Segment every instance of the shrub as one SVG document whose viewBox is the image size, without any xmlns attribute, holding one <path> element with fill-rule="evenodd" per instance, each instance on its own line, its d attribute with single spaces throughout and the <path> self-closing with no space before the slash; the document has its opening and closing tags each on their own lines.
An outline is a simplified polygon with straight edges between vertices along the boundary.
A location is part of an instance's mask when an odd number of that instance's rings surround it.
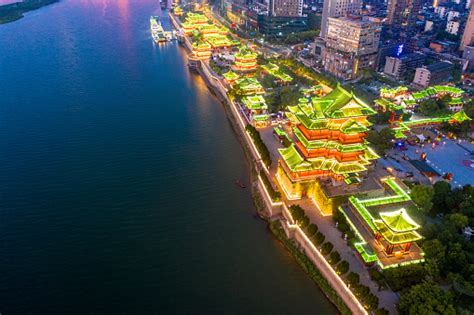
<svg viewBox="0 0 474 315">
<path fill-rule="evenodd" d="M 249 133 L 252 138 L 254 143 L 262 158 L 263 163 L 268 167 L 270 167 L 272 163 L 272 162 L 269 151 L 267 147 L 263 141 L 258 130 L 251 125 L 249 123 L 246 127 L 246 129 Z"/>
<path fill-rule="evenodd" d="M 356 297 L 361 298 L 367 296 L 369 293 L 370 295 L 370 290 L 367 286 L 360 284 L 353 286 L 353 293 L 354 293 Z"/>
<path fill-rule="evenodd" d="M 329 259 L 329 263 L 334 266 L 335 265 L 341 260 L 340 254 L 336 251 L 334 251 L 330 254 Z"/>
<path fill-rule="evenodd" d="M 389 311 L 384 308 L 380 308 L 382 309 L 377 309 L 374 314 L 377 315 L 389 315 Z"/>
<path fill-rule="evenodd" d="M 378 297 L 371 293 L 368 294 L 362 297 L 362 299 L 366 308 L 370 310 L 375 310 L 377 309 L 379 304 L 379 300 Z"/>
<path fill-rule="evenodd" d="M 321 232 L 317 232 L 313 239 L 314 244 L 317 246 L 321 245 L 324 242 L 325 238 L 325 237 Z"/>
<path fill-rule="evenodd" d="M 303 216 L 298 222 L 299 226 L 303 229 L 304 229 L 308 226 L 310 221 L 308 217 L 307 216 Z"/>
<path fill-rule="evenodd" d="M 331 252 L 333 248 L 333 244 L 329 242 L 327 242 L 323 244 L 321 248 L 321 253 L 326 256 L 327 255 Z"/>
<path fill-rule="evenodd" d="M 346 278 L 349 285 L 351 286 L 355 286 L 359 284 L 360 278 L 358 274 L 353 272 L 350 272 L 347 276 Z"/>
<path fill-rule="evenodd" d="M 348 272 L 349 268 L 349 263 L 347 261 L 343 260 L 336 266 L 336 270 L 337 274 L 342 275 L 343 275 Z"/>
<path fill-rule="evenodd" d="M 314 235 L 318 230 L 318 229 L 317 225 L 313 224 L 310 224 L 307 229 L 307 235 L 310 237 Z"/>
<path fill-rule="evenodd" d="M 260 177 L 261 177 L 265 187 L 270 196 L 272 200 L 272 201 L 277 202 L 281 200 L 281 193 L 278 191 L 274 190 L 274 189 L 264 170 L 261 170 L 260 173 Z"/>
</svg>

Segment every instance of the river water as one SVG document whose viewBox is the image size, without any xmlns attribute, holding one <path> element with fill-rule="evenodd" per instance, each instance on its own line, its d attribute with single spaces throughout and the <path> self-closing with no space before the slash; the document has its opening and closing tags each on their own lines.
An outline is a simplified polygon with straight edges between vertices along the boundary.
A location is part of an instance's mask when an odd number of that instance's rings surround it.
<svg viewBox="0 0 474 315">
<path fill-rule="evenodd" d="M 200 77 L 190 72 L 186 66 L 184 49 L 175 43 L 159 46 L 153 45 L 149 31 L 149 15 L 160 14 L 158 0 L 64 0 L 58 3 L 30 13 L 23 19 L 0 27 L 0 310 L 1 314 L 34 313 L 70 314 L 75 313 L 302 313 L 335 314 L 335 309 L 284 249 L 269 233 L 264 222 L 256 217 L 249 190 L 239 190 L 234 183 L 237 178 L 248 183 L 248 169 L 240 146 L 227 120 L 222 106 L 208 91 Z"/>
</svg>

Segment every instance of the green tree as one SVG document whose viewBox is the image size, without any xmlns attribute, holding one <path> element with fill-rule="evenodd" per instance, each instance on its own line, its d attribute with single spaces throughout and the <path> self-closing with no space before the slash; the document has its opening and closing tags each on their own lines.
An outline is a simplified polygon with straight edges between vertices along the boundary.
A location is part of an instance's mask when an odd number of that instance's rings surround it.
<svg viewBox="0 0 474 315">
<path fill-rule="evenodd" d="M 434 192 L 433 201 L 432 199 L 433 205 L 433 209 L 434 209 L 436 213 L 448 213 L 449 211 L 448 206 L 447 208 L 446 201 L 449 196 L 450 196 L 451 192 L 451 188 L 450 184 L 444 181 L 437 181 L 433 186 Z"/>
<path fill-rule="evenodd" d="M 466 216 L 460 213 L 456 213 L 449 215 L 448 219 L 451 224 L 458 230 L 464 228 L 469 222 L 469 218 Z"/>
<path fill-rule="evenodd" d="M 468 264 L 468 262 L 466 254 L 463 249 L 461 244 L 459 243 L 453 243 L 448 246 L 448 248 L 446 256 L 446 266 L 449 271 L 455 272 L 459 272 L 463 270 Z"/>
<path fill-rule="evenodd" d="M 333 253 L 332 251 L 329 257 L 329 263 L 332 265 L 336 265 L 341 259 L 340 255 L 337 251 L 333 251 Z"/>
<path fill-rule="evenodd" d="M 436 100 L 432 99 L 428 99 L 423 101 L 422 101 L 418 107 L 418 111 L 422 114 L 429 117 L 433 116 L 437 111 L 438 113 L 439 108 L 437 103 Z"/>
<path fill-rule="evenodd" d="M 321 245 L 324 242 L 325 238 L 325 237 L 321 232 L 317 232 L 313 239 L 314 244 L 317 246 Z"/>
<path fill-rule="evenodd" d="M 432 201 L 434 193 L 434 189 L 430 186 L 420 185 L 415 185 L 411 190 L 411 191 L 410 195 L 412 199 L 424 213 L 428 213 L 431 209 L 433 205 Z"/>
<path fill-rule="evenodd" d="M 455 310 L 450 300 L 450 296 L 439 288 L 436 284 L 429 282 L 425 282 L 420 284 L 416 285 L 405 291 L 401 294 L 399 306 L 400 312 L 402 314 L 434 314 L 455 315 Z"/>
<path fill-rule="evenodd" d="M 353 287 L 359 284 L 360 278 L 358 274 L 353 272 L 350 272 L 347 276 L 346 278 L 348 283 L 351 287 Z"/>
<path fill-rule="evenodd" d="M 318 233 L 318 229 L 317 225 L 313 224 L 310 224 L 307 229 L 307 233 L 308 237 L 309 237 L 313 236 L 317 231 Z"/>
<path fill-rule="evenodd" d="M 323 244 L 321 248 L 321 253 L 326 256 L 327 255 L 331 252 L 334 246 L 333 245 L 331 242 L 327 242 Z"/>
<path fill-rule="evenodd" d="M 336 266 L 336 270 L 337 274 L 342 275 L 343 275 L 349 271 L 349 263 L 347 261 L 343 260 Z"/>
</svg>

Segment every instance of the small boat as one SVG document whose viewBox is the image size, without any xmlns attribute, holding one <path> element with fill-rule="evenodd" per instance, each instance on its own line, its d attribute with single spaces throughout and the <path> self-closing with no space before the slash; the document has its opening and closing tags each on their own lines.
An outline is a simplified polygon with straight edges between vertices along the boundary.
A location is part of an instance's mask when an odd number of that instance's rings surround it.
<svg viewBox="0 0 474 315">
<path fill-rule="evenodd" d="M 244 189 L 246 188 L 246 185 L 239 180 L 236 180 L 235 183 L 239 188 Z"/>
</svg>

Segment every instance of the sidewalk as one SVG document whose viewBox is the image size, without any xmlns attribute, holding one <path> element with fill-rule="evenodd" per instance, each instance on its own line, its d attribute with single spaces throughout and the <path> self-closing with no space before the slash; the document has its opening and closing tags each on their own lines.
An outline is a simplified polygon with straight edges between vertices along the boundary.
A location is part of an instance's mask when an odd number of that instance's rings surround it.
<svg viewBox="0 0 474 315">
<path fill-rule="evenodd" d="M 396 293 L 389 290 L 378 291 L 378 286 L 375 282 L 371 280 L 368 272 L 368 268 L 364 265 L 359 257 L 357 257 L 353 249 L 347 245 L 346 241 L 342 237 L 341 233 L 335 226 L 332 216 L 322 216 L 321 212 L 311 199 L 304 199 L 293 204 L 299 204 L 305 211 L 311 222 L 317 225 L 319 229 L 326 237 L 325 242 L 330 241 L 334 246 L 334 250 L 338 251 L 342 260 L 349 262 L 350 270 L 360 275 L 360 283 L 369 287 L 372 293 L 379 298 L 379 308 L 385 308 L 392 314 L 397 314 L 395 305 L 399 299 Z"/>
</svg>

